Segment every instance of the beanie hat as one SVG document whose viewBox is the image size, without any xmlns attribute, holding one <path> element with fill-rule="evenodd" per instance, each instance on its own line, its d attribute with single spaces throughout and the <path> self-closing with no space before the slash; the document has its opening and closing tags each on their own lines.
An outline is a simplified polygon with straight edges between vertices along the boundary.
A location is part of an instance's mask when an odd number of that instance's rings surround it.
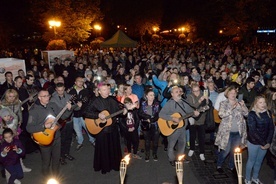
<svg viewBox="0 0 276 184">
<path fill-rule="evenodd" d="M 6 108 L 2 108 L 0 111 L 0 117 L 3 118 L 6 116 L 10 115 L 10 111 Z"/>
<path fill-rule="evenodd" d="M 86 70 L 85 73 L 85 77 L 88 75 L 93 75 L 93 72 L 90 70 Z"/>
</svg>

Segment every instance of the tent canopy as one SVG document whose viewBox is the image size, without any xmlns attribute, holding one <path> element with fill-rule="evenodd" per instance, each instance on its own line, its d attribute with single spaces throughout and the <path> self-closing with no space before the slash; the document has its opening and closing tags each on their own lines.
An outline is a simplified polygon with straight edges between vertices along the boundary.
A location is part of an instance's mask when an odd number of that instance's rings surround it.
<svg viewBox="0 0 276 184">
<path fill-rule="evenodd" d="M 101 43 L 100 46 L 103 47 L 112 47 L 116 48 L 121 47 L 135 47 L 137 46 L 137 42 L 129 38 L 125 33 L 120 30 L 118 30 L 110 39 L 106 41 Z"/>
</svg>

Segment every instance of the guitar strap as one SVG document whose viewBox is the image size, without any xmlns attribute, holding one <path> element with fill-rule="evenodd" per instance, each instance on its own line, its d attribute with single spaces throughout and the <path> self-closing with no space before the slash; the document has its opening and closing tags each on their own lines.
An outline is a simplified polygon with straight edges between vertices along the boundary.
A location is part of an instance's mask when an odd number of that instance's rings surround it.
<svg viewBox="0 0 276 184">
<path fill-rule="evenodd" d="M 185 114 L 187 114 L 183 107 L 177 102 L 176 103 L 181 109 Z"/>
</svg>

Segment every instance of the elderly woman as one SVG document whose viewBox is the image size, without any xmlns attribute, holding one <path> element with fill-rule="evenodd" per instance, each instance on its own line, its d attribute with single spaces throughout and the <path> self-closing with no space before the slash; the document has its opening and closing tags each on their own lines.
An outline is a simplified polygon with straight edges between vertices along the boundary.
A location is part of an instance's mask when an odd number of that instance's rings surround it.
<svg viewBox="0 0 276 184">
<path fill-rule="evenodd" d="M 215 143 L 218 147 L 219 152 L 217 162 L 217 170 L 220 174 L 224 172 L 222 168 L 223 163 L 227 156 L 230 155 L 229 164 L 229 168 L 235 175 L 234 158 L 234 149 L 241 145 L 245 145 L 246 141 L 247 134 L 246 129 L 246 123 L 244 117 L 248 115 L 248 109 L 245 105 L 243 101 L 238 102 L 236 97 L 237 95 L 237 89 L 234 87 L 229 87 L 229 88 L 224 95 L 228 98 L 220 103 L 219 111 L 219 115 L 222 119 L 220 124 L 216 138 Z"/>
</svg>

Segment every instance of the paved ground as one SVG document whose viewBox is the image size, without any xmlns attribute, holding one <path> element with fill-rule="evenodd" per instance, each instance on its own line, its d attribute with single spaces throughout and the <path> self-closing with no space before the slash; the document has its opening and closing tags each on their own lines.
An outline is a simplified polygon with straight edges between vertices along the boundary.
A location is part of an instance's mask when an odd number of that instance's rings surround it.
<svg viewBox="0 0 276 184">
<path fill-rule="evenodd" d="M 72 148 L 72 155 L 77 159 L 71 162 L 69 160 L 67 165 L 61 167 L 62 176 L 60 180 L 62 184 L 119 184 L 120 182 L 119 172 L 113 171 L 104 175 L 99 172 L 94 172 L 93 167 L 93 154 L 94 148 L 86 141 L 84 146 L 78 153 L 74 150 L 76 146 L 75 143 Z M 149 163 L 147 163 L 143 160 L 131 159 L 127 172 L 125 184 L 160 184 L 167 183 L 176 184 L 177 180 L 175 168 L 171 166 L 167 160 L 166 152 L 160 146 L 158 153 L 159 159 L 156 163 L 151 159 Z M 215 167 L 213 151 L 213 146 L 206 146 L 206 161 L 202 162 L 199 158 L 199 153 L 196 151 L 190 163 L 184 165 L 184 176 L 183 183 L 196 184 L 208 184 L 237 183 L 237 181 L 230 172 L 225 169 L 225 174 L 220 174 L 215 171 Z M 40 173 L 41 164 L 40 155 L 39 153 L 28 154 L 24 161 L 25 165 L 33 169 L 33 171 L 29 173 L 25 173 L 25 177 L 22 181 L 23 184 L 45 184 L 46 182 Z M 265 184 L 273 184 L 273 171 L 264 163 L 262 167 L 260 178 Z M 243 153 L 244 161 L 243 171 L 245 167 L 246 157 L 246 151 Z M 1 177 L 0 183 L 4 184 L 5 180 Z"/>
</svg>

